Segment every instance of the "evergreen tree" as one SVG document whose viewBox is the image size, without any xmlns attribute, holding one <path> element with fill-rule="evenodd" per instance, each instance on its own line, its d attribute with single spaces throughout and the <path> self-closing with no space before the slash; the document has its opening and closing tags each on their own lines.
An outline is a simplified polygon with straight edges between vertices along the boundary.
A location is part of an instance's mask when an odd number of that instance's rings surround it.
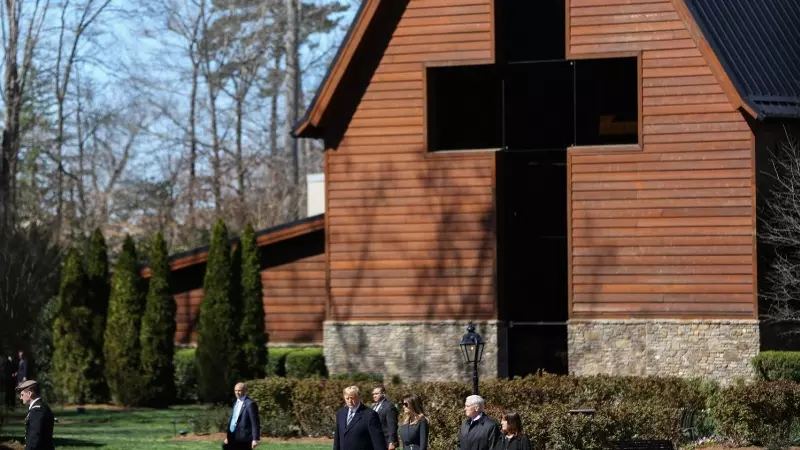
<svg viewBox="0 0 800 450">
<path fill-rule="evenodd" d="M 255 232 L 251 224 L 247 224 L 240 241 L 241 255 L 241 268 L 240 272 L 243 312 L 240 330 L 240 337 L 243 356 L 243 377 L 247 379 L 264 378 L 267 361 L 267 351 L 266 347 L 268 339 L 265 329 L 265 316 L 263 304 L 263 296 L 260 266 L 260 250 L 257 244 Z"/>
<path fill-rule="evenodd" d="M 235 366 L 236 362 L 234 349 L 237 334 L 233 325 L 233 314 L 230 302 L 231 292 L 231 253 L 225 224 L 220 220 L 213 229 L 204 282 L 204 296 L 200 308 L 198 329 L 198 343 L 196 354 L 198 373 L 198 390 L 201 400 L 206 402 L 223 403 L 230 399 L 230 390 L 235 381 Z"/>
<path fill-rule="evenodd" d="M 92 362 L 88 376 L 88 381 L 90 385 L 94 400 L 101 401 L 107 399 L 108 390 L 104 374 L 104 368 L 103 345 L 109 298 L 109 273 L 107 247 L 103 234 L 100 230 L 96 229 L 91 236 L 88 246 L 86 258 L 86 271 L 88 287 L 87 298 L 87 305 L 91 314 L 91 322 L 92 340 L 91 344 Z"/>
<path fill-rule="evenodd" d="M 232 321 L 231 321 L 233 333 L 233 357 L 235 361 L 234 367 L 233 378 L 238 379 L 246 374 L 244 356 L 242 350 L 242 340 L 239 331 L 242 323 L 243 315 L 243 305 L 241 285 L 241 276 L 242 248 L 240 243 L 232 251 L 231 256 L 230 301 Z"/>
<path fill-rule="evenodd" d="M 91 313 L 85 305 L 87 281 L 80 252 L 72 247 L 69 251 L 62 270 L 62 277 L 53 326 L 53 354 L 52 369 L 56 395 L 61 403 L 84 404 L 91 396 L 90 385 L 88 375 L 93 357 L 90 350 L 91 338 Z"/>
<path fill-rule="evenodd" d="M 108 314 L 104 340 L 105 371 L 112 402 L 127 405 L 137 404 L 142 398 L 142 382 L 139 359 L 140 355 L 140 326 L 143 309 L 142 300 L 139 290 L 139 272 L 135 247 L 133 240 L 130 236 L 126 236 L 121 253 L 115 267 L 112 280 Z"/>
<path fill-rule="evenodd" d="M 175 398 L 174 367 L 173 363 L 174 347 L 174 340 L 176 328 L 175 316 L 177 307 L 174 299 L 170 292 L 169 283 L 170 271 L 167 248 L 163 233 L 158 232 L 152 242 L 149 262 L 151 274 L 149 282 L 144 315 L 142 319 L 140 340 L 141 344 L 141 365 L 146 394 L 145 402 L 152 406 L 165 407 L 171 404 Z"/>
</svg>

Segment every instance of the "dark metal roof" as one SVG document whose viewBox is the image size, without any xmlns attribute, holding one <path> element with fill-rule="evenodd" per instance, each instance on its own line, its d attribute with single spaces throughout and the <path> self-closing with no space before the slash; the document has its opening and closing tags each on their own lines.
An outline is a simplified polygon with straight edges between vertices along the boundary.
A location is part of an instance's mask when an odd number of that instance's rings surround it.
<svg viewBox="0 0 800 450">
<path fill-rule="evenodd" d="M 800 118 L 800 0 L 686 0 L 687 5 L 699 27 L 742 98 L 762 118 Z"/>
<path fill-rule="evenodd" d="M 261 230 L 256 232 L 256 238 L 279 231 L 291 228 L 318 220 L 324 217 L 324 213 L 282 224 L 274 227 Z M 171 255 L 168 259 L 169 263 L 178 259 L 207 252 L 210 248 L 210 245 L 206 245 Z M 230 244 L 232 245 L 238 242 L 239 237 L 229 239 Z"/>
</svg>

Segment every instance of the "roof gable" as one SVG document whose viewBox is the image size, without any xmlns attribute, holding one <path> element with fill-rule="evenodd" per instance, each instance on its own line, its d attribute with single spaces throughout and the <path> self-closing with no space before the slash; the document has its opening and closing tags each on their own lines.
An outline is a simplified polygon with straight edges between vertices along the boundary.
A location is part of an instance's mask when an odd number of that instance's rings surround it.
<svg viewBox="0 0 800 450">
<path fill-rule="evenodd" d="M 724 71 L 731 83 L 743 103 L 742 107 L 758 118 L 800 118 L 800 14 L 800 0 L 672 0 L 679 5 L 685 5 L 712 51 Z M 373 73 L 409 0 L 363 0 L 358 12 L 342 44 L 305 115 L 294 128 L 295 137 L 335 139 L 340 138 L 357 105 L 358 99 L 366 88 Z"/>
</svg>

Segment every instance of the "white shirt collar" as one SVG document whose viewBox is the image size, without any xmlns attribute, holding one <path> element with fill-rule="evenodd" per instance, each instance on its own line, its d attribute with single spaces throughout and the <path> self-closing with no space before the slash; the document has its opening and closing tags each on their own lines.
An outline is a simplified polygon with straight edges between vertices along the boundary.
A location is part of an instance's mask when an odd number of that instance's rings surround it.
<svg viewBox="0 0 800 450">
<path fill-rule="evenodd" d="M 354 408 L 349 408 L 352 413 L 353 411 L 353 413 L 360 407 L 361 403 L 360 402 L 353 407 Z"/>
<path fill-rule="evenodd" d="M 471 423 L 473 423 L 478 420 L 482 417 L 482 413 L 479 413 L 476 417 L 472 419 Z"/>
<path fill-rule="evenodd" d="M 35 403 L 41 399 L 40 397 L 33 400 L 29 403 L 29 412 L 32 407 L 33 407 Z"/>
</svg>

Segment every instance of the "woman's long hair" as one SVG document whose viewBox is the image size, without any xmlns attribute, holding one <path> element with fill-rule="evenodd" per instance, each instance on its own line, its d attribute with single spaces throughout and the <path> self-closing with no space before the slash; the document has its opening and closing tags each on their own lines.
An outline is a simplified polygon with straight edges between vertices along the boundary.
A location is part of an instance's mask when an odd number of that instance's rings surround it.
<svg viewBox="0 0 800 450">
<path fill-rule="evenodd" d="M 425 417 L 424 410 L 420 397 L 415 394 L 409 394 L 403 397 L 403 406 L 407 406 L 408 411 L 404 413 L 401 424 L 408 424 L 412 425 L 417 423 Z"/>
<path fill-rule="evenodd" d="M 508 412 L 501 417 L 507 422 L 507 435 L 519 435 L 523 434 L 521 419 L 518 413 L 512 412 Z"/>
</svg>

